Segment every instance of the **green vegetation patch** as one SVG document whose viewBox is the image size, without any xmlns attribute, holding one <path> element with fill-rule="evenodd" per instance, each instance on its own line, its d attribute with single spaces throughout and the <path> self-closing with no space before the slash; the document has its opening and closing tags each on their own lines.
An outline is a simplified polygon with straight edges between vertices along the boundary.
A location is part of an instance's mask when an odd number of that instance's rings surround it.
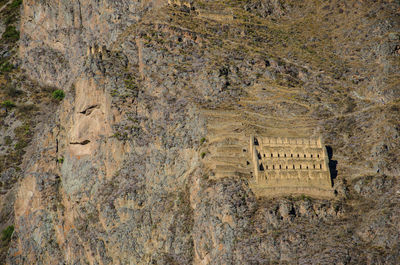
<svg viewBox="0 0 400 265">
<path fill-rule="evenodd" d="M 6 108 L 9 109 L 14 108 L 12 107 L 16 107 L 15 103 L 9 100 L 6 100 L 2 102 L 1 105 Z"/>
<path fill-rule="evenodd" d="M 1 64 L 0 68 L 0 72 L 4 73 L 9 72 L 10 72 L 14 69 L 14 65 L 7 61 L 5 62 L 2 64 Z"/>
<path fill-rule="evenodd" d="M 65 92 L 63 90 L 59 89 L 58 89 L 54 91 L 53 90 L 52 97 L 55 99 L 59 101 L 63 100 L 65 97 Z"/>
<path fill-rule="evenodd" d="M 2 240 L 5 241 L 10 241 L 11 239 L 11 237 L 14 231 L 14 227 L 15 226 L 11 225 L 9 226 L 5 229 L 2 232 Z"/>
<path fill-rule="evenodd" d="M 17 30 L 15 26 L 8 25 L 6 28 L 5 32 L 3 33 L 2 38 L 10 42 L 14 42 L 19 40 L 20 34 L 18 30 Z"/>
<path fill-rule="evenodd" d="M 10 8 L 14 9 L 19 8 L 22 4 L 23 0 L 15 0 L 10 4 Z"/>
</svg>

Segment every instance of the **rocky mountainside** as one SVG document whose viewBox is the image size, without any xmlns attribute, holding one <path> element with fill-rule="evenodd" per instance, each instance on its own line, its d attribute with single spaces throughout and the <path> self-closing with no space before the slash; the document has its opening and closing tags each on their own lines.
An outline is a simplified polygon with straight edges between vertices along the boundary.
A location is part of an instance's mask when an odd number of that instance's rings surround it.
<svg viewBox="0 0 400 265">
<path fill-rule="evenodd" d="M 53 1 L 0 1 L 1 27 L 1 127 L 0 144 L 2 249 L 0 263 L 13 264 L 398 264 L 400 257 L 400 70 L 400 2 L 388 0 L 343 1 L 229 0 L 206 1 L 153 0 Z M 280 135 L 283 131 L 301 135 L 321 135 L 328 148 L 334 194 L 334 199 L 323 199 L 301 196 L 255 197 L 245 176 L 235 175 L 216 178 L 217 170 L 212 165 L 222 147 L 229 145 L 240 145 L 248 134 Z"/>
</svg>

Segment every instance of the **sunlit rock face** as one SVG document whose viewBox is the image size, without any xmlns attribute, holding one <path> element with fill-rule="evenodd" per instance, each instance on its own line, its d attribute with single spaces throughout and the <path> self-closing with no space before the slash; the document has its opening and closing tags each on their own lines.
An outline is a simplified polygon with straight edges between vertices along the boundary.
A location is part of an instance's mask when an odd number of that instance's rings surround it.
<svg viewBox="0 0 400 265">
<path fill-rule="evenodd" d="M 69 132 L 69 142 L 71 155 L 77 156 L 90 155 L 97 149 L 102 138 L 108 138 L 113 135 L 107 115 L 110 116 L 111 99 L 106 97 L 105 92 L 97 88 L 94 80 L 78 80 L 75 86 L 76 91 L 75 100 L 75 105 L 73 108 L 75 111 L 72 117 L 73 126 Z"/>
<path fill-rule="evenodd" d="M 397 3 L 332 2 L 254 1 L 164 1 L 39 1 L 25 0 L 23 4 L 20 47 L 21 69 L 40 84 L 63 89 L 66 95 L 49 120 L 42 121 L 28 150 L 22 168 L 25 177 L 19 183 L 15 206 L 15 228 L 6 264 L 311 264 L 394 264 L 399 258 L 399 243 L 396 237 L 399 227 L 398 195 L 400 110 L 395 75 L 398 71 Z M 252 171 L 251 162 L 235 155 L 249 148 L 249 137 L 287 137 L 281 132 L 289 132 L 291 137 L 321 137 L 324 143 L 319 150 L 329 150 L 329 160 L 320 166 L 329 177 L 327 167 L 334 169 L 331 182 L 325 177 L 323 184 L 330 193 L 327 199 L 300 192 L 295 197 L 283 192 L 273 196 L 256 195 L 248 178 Z M 219 171 L 219 163 L 231 168 L 240 161 L 246 172 Z"/>
<path fill-rule="evenodd" d="M 40 2 L 28 0 L 23 2 L 21 25 L 21 40 L 19 52 L 30 75 L 45 84 L 68 88 L 79 75 L 85 60 L 86 51 L 88 46 L 96 44 L 109 46 L 116 41 L 127 26 L 137 23 L 146 11 L 164 6 L 167 2 L 162 0 L 126 1 L 81 1 L 77 0 L 71 1 L 45 1 Z"/>
</svg>

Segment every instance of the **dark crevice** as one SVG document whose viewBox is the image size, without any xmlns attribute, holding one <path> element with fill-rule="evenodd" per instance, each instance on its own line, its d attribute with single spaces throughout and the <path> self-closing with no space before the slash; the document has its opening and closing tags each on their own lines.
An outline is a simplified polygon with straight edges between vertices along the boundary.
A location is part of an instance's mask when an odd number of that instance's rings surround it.
<svg viewBox="0 0 400 265">
<path fill-rule="evenodd" d="M 81 142 L 72 142 L 69 144 L 74 145 L 86 145 L 90 143 L 90 141 L 89 140 L 85 140 Z"/>
<path fill-rule="evenodd" d="M 90 115 L 94 109 L 98 108 L 98 105 L 93 105 L 91 106 L 90 106 L 83 111 L 78 113 L 81 113 L 79 114 Z"/>
<path fill-rule="evenodd" d="M 331 184 L 333 187 L 335 179 L 337 178 L 338 172 L 337 167 L 338 161 L 332 159 L 333 155 L 333 150 L 331 146 L 326 146 L 329 162 L 329 169 L 331 177 Z"/>
<path fill-rule="evenodd" d="M 79 20 L 80 26 L 80 28 L 83 28 L 83 23 L 82 14 L 82 10 L 80 1 L 78 1 L 79 11 L 79 18 L 80 22 Z"/>
</svg>

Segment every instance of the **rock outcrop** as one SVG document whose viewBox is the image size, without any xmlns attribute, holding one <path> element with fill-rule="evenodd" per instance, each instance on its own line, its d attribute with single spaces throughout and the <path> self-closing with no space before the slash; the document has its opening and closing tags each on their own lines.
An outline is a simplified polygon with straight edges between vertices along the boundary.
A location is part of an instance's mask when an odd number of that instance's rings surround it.
<svg viewBox="0 0 400 265">
<path fill-rule="evenodd" d="M 399 194 L 400 158 L 399 154 L 400 114 L 398 79 L 399 37 L 398 3 L 390 1 L 343 1 L 295 3 L 291 1 L 197 1 L 183 2 L 155 0 L 151 1 L 60 1 L 23 1 L 19 57 L 25 74 L 42 85 L 63 89 L 66 95 L 56 110 L 37 124 L 32 142 L 27 146 L 14 205 L 15 227 L 7 257 L 7 264 L 352 264 L 395 264 L 400 257 L 400 246 L 397 235 L 400 229 Z M 328 148 L 334 196 L 331 200 L 304 196 L 292 197 L 256 198 L 244 174 L 215 177 L 217 170 L 209 166 L 220 149 L 250 139 L 242 136 L 262 133 L 275 136 L 285 129 L 304 137 L 311 131 L 318 131 Z M 203 14 L 229 14 L 217 17 Z"/>
</svg>

